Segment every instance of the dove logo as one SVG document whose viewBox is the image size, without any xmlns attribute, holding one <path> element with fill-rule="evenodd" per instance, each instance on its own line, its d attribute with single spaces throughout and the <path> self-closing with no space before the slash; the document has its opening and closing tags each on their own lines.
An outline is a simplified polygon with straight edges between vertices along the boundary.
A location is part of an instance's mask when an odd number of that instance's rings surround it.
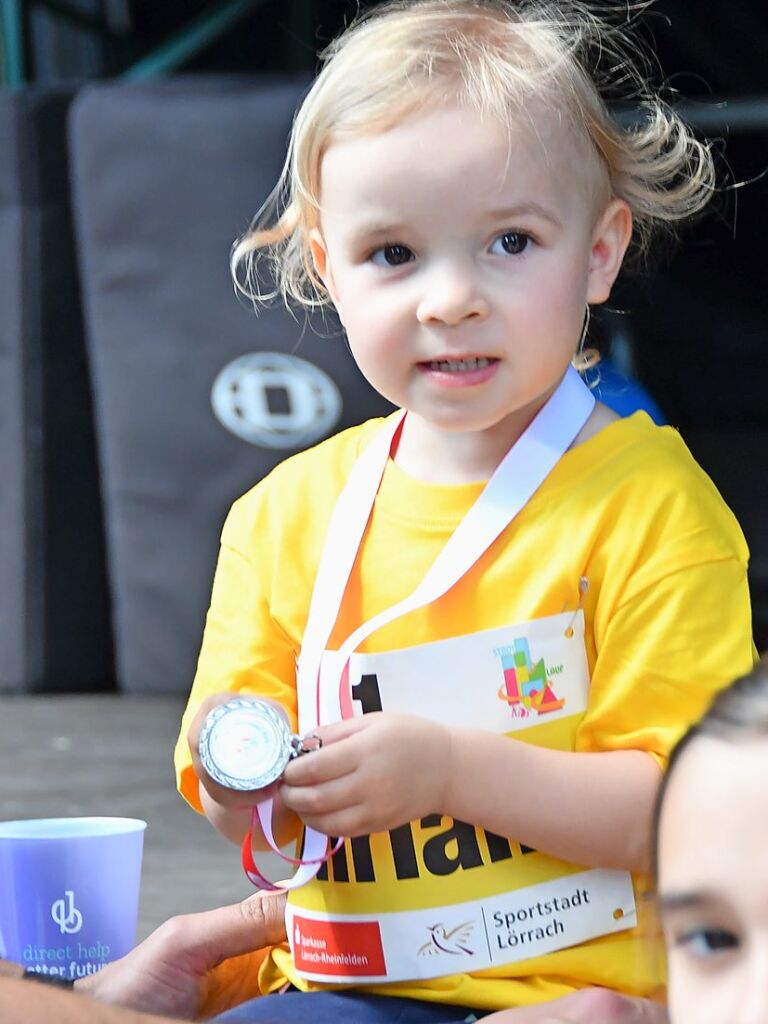
<svg viewBox="0 0 768 1024">
<path fill-rule="evenodd" d="M 427 926 L 430 934 L 429 940 L 422 945 L 418 952 L 418 956 L 434 956 L 441 953 L 457 956 L 473 956 L 475 951 L 469 945 L 474 928 L 474 921 L 465 921 L 450 929 L 443 923 Z"/>
<path fill-rule="evenodd" d="M 63 898 L 54 901 L 51 906 L 51 917 L 58 926 L 62 934 L 78 934 L 83 926 L 83 917 L 81 912 L 75 907 L 73 891 L 66 890 Z"/>
</svg>

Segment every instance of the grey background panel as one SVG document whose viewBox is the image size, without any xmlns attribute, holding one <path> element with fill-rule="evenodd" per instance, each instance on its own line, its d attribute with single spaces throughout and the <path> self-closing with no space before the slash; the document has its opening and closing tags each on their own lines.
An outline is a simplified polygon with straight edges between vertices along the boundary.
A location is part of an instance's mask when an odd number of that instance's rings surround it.
<svg viewBox="0 0 768 1024">
<path fill-rule="evenodd" d="M 20 295 L 21 267 L 19 259 L 7 259 L 0 277 L 0 308 L 3 312 L 0 318 L 0 581 L 0 680 L 4 686 L 19 687 L 35 675 L 28 664 L 24 627 L 27 602 L 26 575 L 36 569 L 28 562 L 25 520 L 27 473 L 25 447 L 22 353 L 20 343 L 21 308 Z M 0 201 L 0 251 L 10 253 L 19 252 L 22 232 L 22 213 L 19 205 L 10 205 L 4 193 Z M 6 138 L 6 127 L 0 102 L 0 133 Z M 0 155 L 0 166 L 7 162 Z"/>
<path fill-rule="evenodd" d="M 0 483 L 0 623 L 0 682 L 4 688 L 31 688 L 39 683 L 42 673 L 42 603 L 43 569 L 38 520 L 42 513 L 40 405 L 35 374 L 39 361 L 40 336 L 31 323 L 29 294 L 35 269 L 40 197 L 27 184 L 24 166 L 28 164 L 27 104 L 23 98 L 7 92 L 0 94 L 0 137 L 6 142 L 0 150 L 0 250 L 5 256 L 0 283 Z M 29 642 L 37 633 L 39 641 L 36 645 Z"/>
<path fill-rule="evenodd" d="M 0 251 L 3 255 L 3 273 L 0 279 L 0 580 L 0 689 L 33 690 L 104 688 L 112 676 L 97 476 L 70 211 L 65 122 L 72 94 L 67 90 L 32 89 L 0 92 Z"/>
<path fill-rule="evenodd" d="M 273 187 L 282 165 L 293 111 L 305 87 L 304 81 L 191 79 L 150 86 L 96 86 L 82 91 L 74 107 L 71 138 L 74 193 L 88 342 L 91 359 L 104 492 L 118 677 L 121 687 L 136 692 L 187 690 L 193 675 L 222 523 L 230 503 L 291 452 L 248 443 L 224 428 L 211 409 L 211 388 L 220 371 L 237 357 L 257 352 L 292 353 L 322 369 L 335 383 L 344 402 L 336 430 L 389 409 L 361 378 L 341 337 L 323 338 L 276 306 L 256 316 L 248 304 L 235 298 L 229 273 L 229 249 Z M 327 336 L 333 328 L 316 320 L 315 327 Z M 276 393 L 277 408 L 290 396 Z"/>
</svg>

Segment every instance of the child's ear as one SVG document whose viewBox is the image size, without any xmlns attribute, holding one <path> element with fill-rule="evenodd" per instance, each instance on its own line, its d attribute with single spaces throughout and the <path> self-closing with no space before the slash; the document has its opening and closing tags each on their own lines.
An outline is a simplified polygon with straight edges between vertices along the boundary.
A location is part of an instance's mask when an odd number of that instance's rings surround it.
<svg viewBox="0 0 768 1024">
<path fill-rule="evenodd" d="M 588 302 L 595 305 L 604 302 L 609 298 L 612 287 L 621 267 L 632 233 L 632 215 L 629 205 L 623 200 L 613 199 L 599 218 L 593 233 L 588 278 Z"/>
<path fill-rule="evenodd" d="M 322 234 L 319 228 L 311 228 L 308 235 L 311 254 L 315 270 L 322 281 L 336 309 L 338 316 L 343 320 L 339 306 L 338 299 L 328 258 L 328 254 Z"/>
</svg>

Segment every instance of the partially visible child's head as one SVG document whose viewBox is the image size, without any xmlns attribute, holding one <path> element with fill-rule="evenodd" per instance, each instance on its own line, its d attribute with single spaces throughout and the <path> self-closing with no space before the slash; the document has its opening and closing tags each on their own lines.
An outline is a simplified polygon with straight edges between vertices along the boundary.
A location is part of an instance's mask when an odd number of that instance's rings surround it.
<svg viewBox="0 0 768 1024">
<path fill-rule="evenodd" d="M 397 0 L 381 5 L 355 23 L 324 53 L 324 67 L 297 114 L 284 176 L 272 199 L 234 250 L 233 267 L 249 293 L 261 297 L 254 269 L 266 257 L 281 293 L 288 302 L 310 306 L 328 303 L 328 290 L 311 257 L 311 232 L 322 227 L 321 171 L 324 156 L 336 141 L 376 136 L 399 123 L 447 104 L 461 105 L 516 131 L 524 126 L 535 139 L 545 113 L 567 127 L 572 144 L 566 171 L 596 209 L 614 197 L 627 203 L 634 217 L 634 248 L 643 252 L 657 229 L 699 211 L 711 195 L 715 177 L 708 148 L 694 140 L 678 118 L 649 92 L 620 28 L 601 19 L 589 5 L 573 0 Z M 623 129 L 608 110 L 605 99 L 638 102 L 645 110 L 639 126 Z"/>
<path fill-rule="evenodd" d="M 688 733 L 673 755 L 660 798 L 658 830 L 658 889 L 670 970 L 669 1001 L 672 1024 L 764 1024 L 768 1021 L 768 663 L 764 662 L 751 673 L 718 695 L 701 722 Z"/>
</svg>

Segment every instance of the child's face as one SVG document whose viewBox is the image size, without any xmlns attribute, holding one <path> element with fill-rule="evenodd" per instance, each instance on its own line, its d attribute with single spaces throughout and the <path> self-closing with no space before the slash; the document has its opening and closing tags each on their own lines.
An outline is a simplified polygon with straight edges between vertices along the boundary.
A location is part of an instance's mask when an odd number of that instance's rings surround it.
<svg viewBox="0 0 768 1024">
<path fill-rule="evenodd" d="M 351 349 L 363 373 L 381 394 L 439 429 L 451 432 L 487 431 L 528 420 L 562 378 L 579 342 L 587 304 L 606 300 L 631 233 L 631 216 L 625 203 L 597 199 L 599 172 L 574 136 L 551 114 L 536 114 L 534 131 L 526 122 L 510 133 L 495 120 L 462 107 L 445 106 L 405 120 L 385 132 L 333 142 L 325 155 L 321 170 L 320 229 L 312 233 L 313 255 L 346 329 Z"/>
<path fill-rule="evenodd" d="M 670 967 L 669 1001 L 672 1024 L 766 1024 L 768 1020 L 768 740 L 758 740 L 734 744 L 702 736 L 683 753 L 671 779 L 660 821 L 659 872 L 659 896 Z"/>
</svg>

